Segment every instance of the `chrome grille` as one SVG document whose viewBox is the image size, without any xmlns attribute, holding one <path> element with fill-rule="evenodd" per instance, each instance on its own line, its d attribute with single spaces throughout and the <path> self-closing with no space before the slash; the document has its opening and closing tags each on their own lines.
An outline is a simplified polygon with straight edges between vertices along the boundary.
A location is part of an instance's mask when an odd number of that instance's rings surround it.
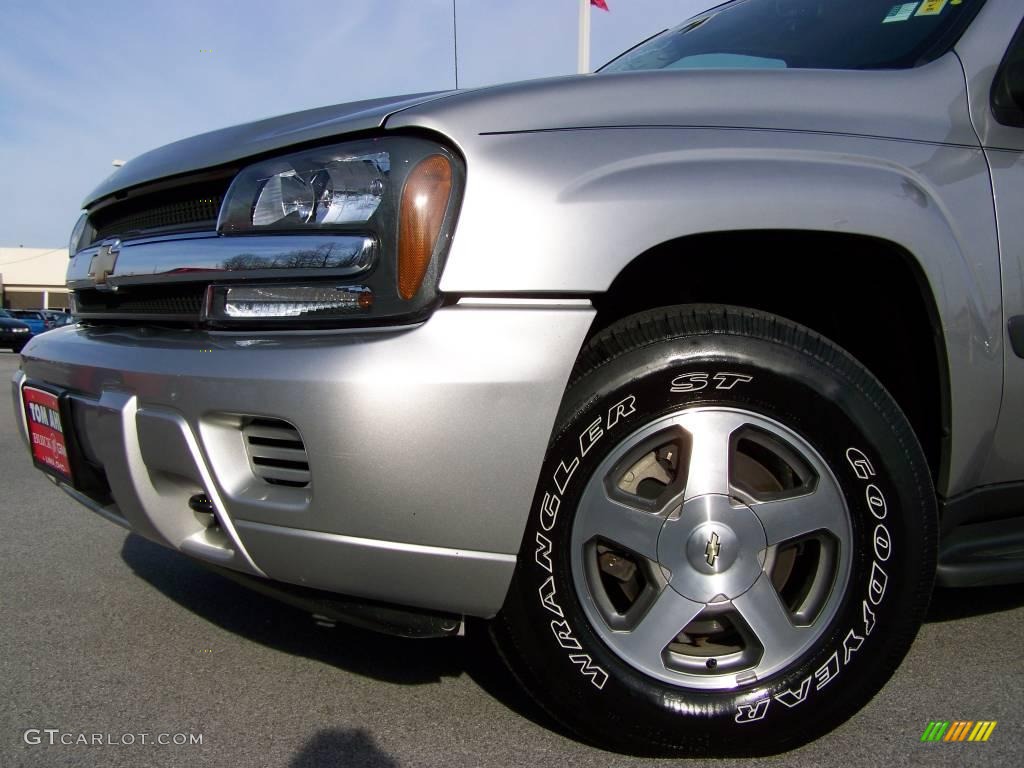
<svg viewBox="0 0 1024 768">
<path fill-rule="evenodd" d="M 259 417 L 244 422 L 242 430 L 250 465 L 254 474 L 269 484 L 296 487 L 308 486 L 311 479 L 307 455 L 302 439 L 295 427 L 283 420 Z"/>
</svg>

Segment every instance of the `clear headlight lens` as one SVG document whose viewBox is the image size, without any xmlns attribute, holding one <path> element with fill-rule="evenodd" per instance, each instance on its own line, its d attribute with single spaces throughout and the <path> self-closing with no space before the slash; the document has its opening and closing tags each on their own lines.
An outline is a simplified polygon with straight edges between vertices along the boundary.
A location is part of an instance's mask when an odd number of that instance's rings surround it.
<svg viewBox="0 0 1024 768">
<path fill-rule="evenodd" d="M 258 163 L 243 170 L 232 183 L 221 211 L 218 229 L 225 234 L 275 229 L 279 230 L 320 228 L 368 222 L 379 207 L 387 189 L 391 155 L 386 151 L 352 153 L 338 147 L 318 149 Z"/>
</svg>

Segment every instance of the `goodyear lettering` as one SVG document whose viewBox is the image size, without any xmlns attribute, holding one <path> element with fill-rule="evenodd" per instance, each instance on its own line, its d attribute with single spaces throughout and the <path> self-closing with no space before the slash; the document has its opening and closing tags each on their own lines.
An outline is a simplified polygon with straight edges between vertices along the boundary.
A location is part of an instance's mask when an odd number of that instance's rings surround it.
<svg viewBox="0 0 1024 768">
<path fill-rule="evenodd" d="M 858 479 L 865 480 L 875 476 L 875 472 L 873 466 L 864 453 L 857 449 L 852 447 L 847 450 L 846 455 L 848 461 Z"/>
<path fill-rule="evenodd" d="M 884 525 L 880 524 L 875 528 L 874 535 L 874 550 L 875 556 L 878 561 L 884 562 L 888 560 L 891 550 L 891 538 L 887 529 Z"/>
<path fill-rule="evenodd" d="M 838 653 L 836 650 L 823 665 L 814 672 L 814 676 L 817 680 L 816 690 L 820 690 L 838 676 L 840 670 L 838 657 Z"/>
<path fill-rule="evenodd" d="M 738 706 L 734 721 L 737 723 L 746 723 L 759 721 L 765 717 L 767 713 L 771 699 L 765 698 L 753 704 L 743 704 Z"/>
<path fill-rule="evenodd" d="M 842 661 L 837 648 L 811 676 L 804 679 L 798 689 L 789 689 L 751 704 L 738 705 L 734 720 L 738 723 L 755 722 L 764 718 L 767 714 L 772 697 L 790 709 L 797 706 L 809 698 L 812 676 L 816 683 L 814 690 L 819 691 L 838 677 L 861 647 L 876 625 L 876 615 L 872 606 L 878 607 L 884 599 L 889 576 L 880 564 L 886 562 L 891 555 L 893 542 L 888 528 L 883 524 L 878 524 L 873 531 L 873 549 L 874 557 L 868 579 L 866 597 L 862 602 L 863 636 L 853 628 L 848 629 L 842 642 Z M 855 477 L 862 481 L 867 481 L 877 476 L 871 462 L 864 452 L 851 446 L 846 452 L 847 461 Z M 878 520 L 884 520 L 887 516 L 887 504 L 884 494 L 878 486 L 872 483 L 864 487 L 867 510 Z"/>
<path fill-rule="evenodd" d="M 865 631 L 865 635 L 870 635 L 875 625 L 875 615 L 868 604 L 866 600 L 862 602 L 862 617 Z"/>
<path fill-rule="evenodd" d="M 876 606 L 880 604 L 883 598 L 887 584 L 887 574 L 880 567 L 877 562 L 873 562 L 871 574 L 869 579 L 868 594 L 868 598 L 871 603 Z"/>
<path fill-rule="evenodd" d="M 775 695 L 775 699 L 786 706 L 790 708 L 794 707 L 803 702 L 806 698 L 810 691 L 812 677 L 808 676 L 802 682 L 799 689 L 789 689 L 781 693 Z"/>
<path fill-rule="evenodd" d="M 854 630 L 850 628 L 843 642 L 844 654 L 844 665 L 848 665 L 852 654 L 858 650 L 864 641 L 864 638 L 856 634 Z"/>
<path fill-rule="evenodd" d="M 866 496 L 868 507 L 871 512 L 877 519 L 881 520 L 885 519 L 887 512 L 887 505 L 884 496 L 876 485 L 872 484 L 866 487 Z"/>
</svg>

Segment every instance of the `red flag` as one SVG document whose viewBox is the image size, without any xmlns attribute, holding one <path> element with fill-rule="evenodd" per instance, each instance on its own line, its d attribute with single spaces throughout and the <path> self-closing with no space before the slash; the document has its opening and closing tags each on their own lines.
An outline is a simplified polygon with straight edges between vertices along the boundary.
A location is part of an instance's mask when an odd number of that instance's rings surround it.
<svg viewBox="0 0 1024 768">
<path fill-rule="evenodd" d="M 610 10 L 607 4 L 606 0 L 590 0 L 592 6 L 595 6 L 602 10 L 606 11 Z"/>
</svg>

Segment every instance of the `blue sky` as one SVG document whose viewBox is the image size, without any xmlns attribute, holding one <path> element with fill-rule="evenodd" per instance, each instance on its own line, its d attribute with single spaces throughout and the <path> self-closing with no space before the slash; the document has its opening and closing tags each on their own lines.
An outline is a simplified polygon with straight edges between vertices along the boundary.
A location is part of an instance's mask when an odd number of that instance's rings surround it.
<svg viewBox="0 0 1024 768">
<path fill-rule="evenodd" d="M 190 135 L 275 114 L 371 97 L 453 88 L 452 0 L 338 0 L 328 3 L 275 0 L 179 0 L 175 2 L 104 0 L 6 0 L 0 54 L 0 162 L 6 181 L 0 188 L 0 246 L 57 247 L 65 245 L 84 196 L 113 170 L 110 163 Z M 459 87 L 573 73 L 576 66 L 577 0 L 457 0 Z M 612 12 L 592 11 L 592 65 L 596 66 L 638 41 L 716 3 L 712 0 L 607 0 Z"/>
</svg>

